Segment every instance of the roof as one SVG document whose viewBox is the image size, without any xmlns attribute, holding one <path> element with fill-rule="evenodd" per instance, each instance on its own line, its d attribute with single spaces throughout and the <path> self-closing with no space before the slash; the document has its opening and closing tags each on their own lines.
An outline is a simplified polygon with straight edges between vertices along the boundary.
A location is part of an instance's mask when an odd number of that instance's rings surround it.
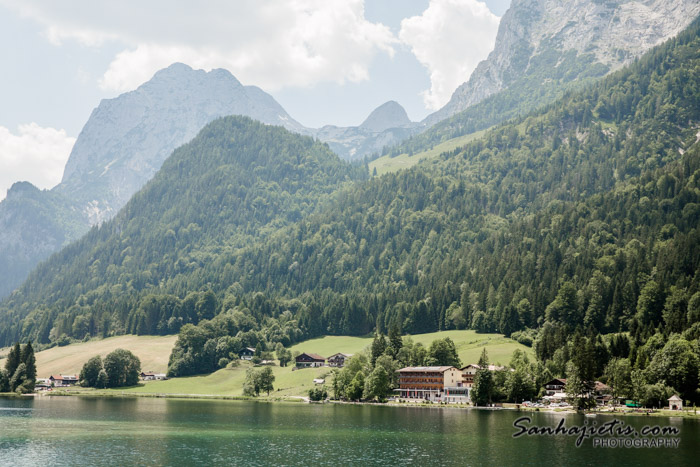
<svg viewBox="0 0 700 467">
<path fill-rule="evenodd" d="M 667 400 L 671 401 L 682 401 L 682 400 L 679 396 L 674 394 L 674 395 Z"/>
<path fill-rule="evenodd" d="M 598 391 L 602 392 L 605 391 L 610 391 L 611 389 L 609 386 L 599 381 L 595 381 L 595 390 Z"/>
<path fill-rule="evenodd" d="M 397 371 L 401 372 L 444 372 L 450 369 L 458 369 L 452 366 L 422 366 L 418 367 L 406 367 Z"/>
<path fill-rule="evenodd" d="M 327 358 L 330 359 L 337 356 L 342 356 L 348 358 L 348 357 L 352 357 L 354 354 L 337 353 Z"/>
<path fill-rule="evenodd" d="M 505 367 L 496 365 L 489 364 L 487 368 L 491 371 L 499 371 L 505 369 Z M 482 369 L 481 368 L 478 364 L 470 364 L 460 369 L 463 371 L 471 367 L 478 369 Z"/>
<path fill-rule="evenodd" d="M 315 360 L 320 360 L 324 361 L 327 359 L 326 358 L 314 353 L 303 353 L 296 357 L 297 359 L 305 355 Z"/>
<path fill-rule="evenodd" d="M 53 375 L 51 375 L 49 379 L 58 380 L 71 380 L 77 381 L 78 379 L 78 377 L 74 375 L 59 375 L 58 377 Z"/>
<path fill-rule="evenodd" d="M 567 380 L 564 378 L 555 378 L 550 381 L 544 384 L 546 385 L 544 386 L 556 384 L 561 384 L 565 385 Z"/>
</svg>

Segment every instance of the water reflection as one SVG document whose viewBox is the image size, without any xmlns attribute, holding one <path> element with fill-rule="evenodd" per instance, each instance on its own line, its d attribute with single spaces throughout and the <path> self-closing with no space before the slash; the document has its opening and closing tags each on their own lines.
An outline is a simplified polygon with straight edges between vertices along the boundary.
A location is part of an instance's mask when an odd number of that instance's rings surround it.
<svg viewBox="0 0 700 467">
<path fill-rule="evenodd" d="M 697 455 L 697 441 L 700 437 L 700 423 L 695 420 L 651 419 L 652 424 L 680 426 L 682 440 L 679 449 L 593 449 L 591 441 L 576 449 L 574 437 L 524 437 L 513 440 L 513 421 L 525 413 L 506 411 L 325 404 L 273 403 L 231 401 L 152 399 L 147 398 L 111 399 L 68 397 L 42 397 L 34 399 L 0 399 L 0 459 L 13 459 L 13 465 L 191 465 L 393 465 L 397 464 L 456 465 L 537 465 L 552 463 L 571 465 L 664 463 L 670 465 L 690 465 Z M 606 418 L 529 412 L 533 425 L 555 426 L 563 416 L 568 426 L 605 422 Z M 650 419 L 626 417 L 624 421 L 638 428 L 650 423 Z"/>
</svg>

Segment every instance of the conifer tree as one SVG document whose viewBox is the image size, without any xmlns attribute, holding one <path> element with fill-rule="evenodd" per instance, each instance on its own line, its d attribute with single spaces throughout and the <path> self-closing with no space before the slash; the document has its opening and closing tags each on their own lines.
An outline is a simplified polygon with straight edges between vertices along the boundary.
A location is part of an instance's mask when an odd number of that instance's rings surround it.
<svg viewBox="0 0 700 467">
<path fill-rule="evenodd" d="M 30 340 L 22 349 L 21 356 L 21 362 L 25 364 L 26 368 L 26 381 L 25 385 L 29 386 L 33 389 L 36 383 L 37 370 L 36 367 L 36 360 L 34 351 Z"/>
<path fill-rule="evenodd" d="M 5 368 L 8 378 L 12 378 L 17 368 L 21 362 L 21 351 L 19 342 L 16 342 L 12 349 L 11 349 L 9 353 L 6 361 Z"/>
</svg>

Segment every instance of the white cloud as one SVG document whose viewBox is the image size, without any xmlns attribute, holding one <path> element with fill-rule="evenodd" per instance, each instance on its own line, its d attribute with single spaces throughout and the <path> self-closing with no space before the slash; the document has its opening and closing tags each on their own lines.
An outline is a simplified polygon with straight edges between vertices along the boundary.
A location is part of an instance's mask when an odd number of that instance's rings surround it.
<svg viewBox="0 0 700 467">
<path fill-rule="evenodd" d="M 269 90 L 290 86 L 310 86 L 323 81 L 342 83 L 348 81 L 356 82 L 368 79 L 370 63 L 378 53 L 392 54 L 397 40 L 386 26 L 367 21 L 364 16 L 364 0 L 255 0 L 195 2 L 164 0 L 126 0 L 119 2 L 28 0 L 20 2 L 0 0 L 3 4 L 44 25 L 47 39 L 56 45 L 72 39 L 88 46 L 98 46 L 110 40 L 125 46 L 124 50 L 116 55 L 99 83 L 104 89 L 123 91 L 132 89 L 148 79 L 159 69 L 178 61 L 203 69 L 222 67 L 229 70 L 244 83 L 257 85 Z"/>
<path fill-rule="evenodd" d="M 0 173 L 0 200 L 5 198 L 7 191 L 15 181 L 28 181 L 40 188 L 44 189 L 51 188 L 60 182 L 65 164 L 68 158 L 76 139 L 68 136 L 64 129 L 44 128 L 35 123 L 31 123 L 18 126 L 18 133 L 14 134 L 7 128 L 0 126 Z"/>
<path fill-rule="evenodd" d="M 409 46 L 416 57 L 430 72 L 431 88 L 423 92 L 424 104 L 430 109 L 435 110 L 446 104 L 454 90 L 461 84 L 467 80 L 480 61 L 486 58 L 493 48 L 500 19 L 491 12 L 485 4 L 475 0 L 430 0 L 429 6 L 422 15 L 404 19 L 401 23 L 400 40 Z"/>
</svg>

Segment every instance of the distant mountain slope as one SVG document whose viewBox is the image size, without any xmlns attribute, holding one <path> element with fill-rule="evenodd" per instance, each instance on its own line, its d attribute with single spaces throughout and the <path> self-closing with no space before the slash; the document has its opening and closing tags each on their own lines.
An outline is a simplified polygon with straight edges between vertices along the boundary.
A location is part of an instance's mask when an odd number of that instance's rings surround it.
<svg viewBox="0 0 700 467">
<path fill-rule="evenodd" d="M 86 230 L 87 216 L 76 207 L 72 201 L 59 193 L 39 189 L 27 182 L 16 182 L 8 191 L 7 196 L 0 204 L 0 297 L 4 297 L 23 281 L 36 265 L 63 245 L 76 238 Z"/>
<path fill-rule="evenodd" d="M 185 291 L 191 289 L 189 274 L 195 274 L 222 251 L 233 251 L 260 239 L 314 211 L 317 205 L 346 182 L 362 178 L 365 169 L 351 166 L 327 149 L 326 145 L 276 126 L 268 126 L 244 117 L 224 117 L 208 124 L 195 139 L 174 151 L 154 178 L 128 202 L 118 215 L 54 255 L 31 273 L 26 285 L 5 301 L 12 316 L 32 315 L 32 333 L 38 341 L 46 342 L 55 326 L 52 336 L 88 332 L 115 333 L 118 329 L 140 331 L 139 322 L 126 319 L 133 308 L 133 293 L 147 290 L 156 291 L 167 281 L 173 280 L 180 283 L 176 288 Z M 87 327 L 73 327 L 73 320 L 85 310 L 72 305 L 88 296 L 109 298 L 111 305 L 103 310 L 106 314 Z M 194 315 L 172 316 L 173 308 L 165 320 L 175 319 L 171 332 L 176 332 L 183 323 L 202 318 L 201 306 Z M 21 329 L 5 321 L 9 316 L 3 313 L 0 335 L 12 341 Z M 40 302 L 65 311 L 57 315 L 43 313 Z M 159 322 L 142 324 L 148 333 L 154 333 Z M 31 295 L 34 305 L 24 302 Z M 74 287 L 77 280 L 83 285 Z"/>
<path fill-rule="evenodd" d="M 101 102 L 93 112 L 80 134 L 67 162 L 61 183 L 50 191 L 17 190 L 0 203 L 0 296 L 4 297 L 22 282 L 33 267 L 63 246 L 84 234 L 91 226 L 109 219 L 151 178 L 174 149 L 190 140 L 210 121 L 225 115 L 245 115 L 268 124 L 279 125 L 297 132 L 304 130 L 271 96 L 254 86 L 243 86 L 230 72 L 220 69 L 210 71 L 194 70 L 183 64 L 177 63 L 156 73 L 153 78 L 135 90 Z"/>
<path fill-rule="evenodd" d="M 422 126 L 410 121 L 403 107 L 395 101 L 389 101 L 372 111 L 361 125 L 350 127 L 339 127 L 328 125 L 316 130 L 310 130 L 314 136 L 325 142 L 341 157 L 347 160 L 360 160 L 365 157 L 380 153 L 386 148 L 390 147 L 404 140 L 419 131 Z"/>
</svg>

